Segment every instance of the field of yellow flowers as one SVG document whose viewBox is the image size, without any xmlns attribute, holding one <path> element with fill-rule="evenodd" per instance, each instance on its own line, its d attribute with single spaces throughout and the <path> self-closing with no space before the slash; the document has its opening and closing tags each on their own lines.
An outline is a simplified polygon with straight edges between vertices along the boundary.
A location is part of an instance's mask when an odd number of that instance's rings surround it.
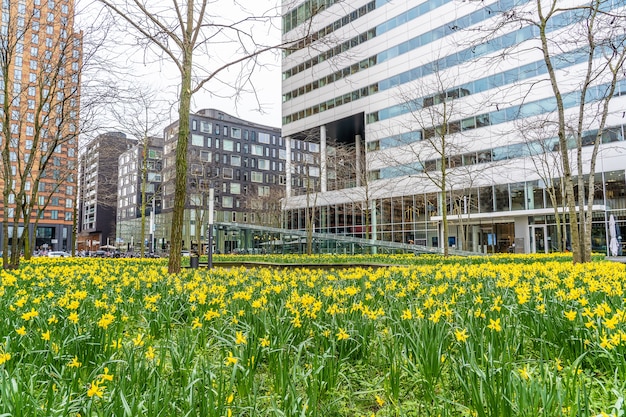
<svg viewBox="0 0 626 417">
<path fill-rule="evenodd" d="M 574 266 L 566 256 L 511 256 L 455 259 L 410 256 L 378 257 L 375 261 L 395 265 L 386 267 L 315 268 L 239 268 L 189 269 L 178 275 L 168 275 L 164 260 L 39 258 L 25 263 L 17 271 L 0 271 L 0 416 L 324 416 L 623 416 L 626 409 L 626 267 L 606 261 Z"/>
</svg>

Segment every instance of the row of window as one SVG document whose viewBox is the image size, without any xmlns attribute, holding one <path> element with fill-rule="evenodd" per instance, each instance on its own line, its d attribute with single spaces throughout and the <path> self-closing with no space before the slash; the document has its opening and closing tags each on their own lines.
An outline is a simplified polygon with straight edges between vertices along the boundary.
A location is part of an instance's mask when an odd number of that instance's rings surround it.
<svg viewBox="0 0 626 417">
<path fill-rule="evenodd" d="M 531 39 L 539 34 L 534 26 L 527 26 L 518 30 L 506 34 L 478 45 L 453 53 L 434 62 L 430 62 L 402 73 L 350 92 L 283 117 L 283 125 L 287 124 L 356 100 L 362 97 L 366 96 L 417 80 L 432 73 L 436 70 L 441 71 L 451 67 L 465 63 L 490 53 L 517 45 L 523 41 Z M 382 61 L 410 51 L 420 46 L 421 38 L 417 37 L 387 50 L 382 53 L 336 72 L 330 76 L 334 81 L 338 76 L 343 77 L 366 68 Z M 548 32 L 556 30 L 573 23 L 579 17 L 573 10 L 553 16 L 546 30 Z M 367 116 L 368 124 L 377 121 L 377 111 Z M 501 0 L 498 4 L 508 2 L 512 0 Z M 426 36 L 429 32 L 420 36 Z M 512 71 L 520 72 L 516 69 Z"/>
<path fill-rule="evenodd" d="M 44 211 L 39 211 L 38 214 L 39 219 L 43 219 L 58 220 L 62 218 L 66 221 L 71 221 L 73 218 L 73 211 L 65 211 L 65 212 L 57 210 L 46 210 Z M 15 216 L 15 208 L 11 207 L 7 209 L 7 212 L 9 219 L 13 219 Z"/>
<path fill-rule="evenodd" d="M 529 181 L 514 183 L 460 190 L 456 193 L 449 193 L 446 204 L 448 212 L 455 215 L 514 211 L 553 208 L 553 202 L 549 194 L 553 190 L 540 181 Z M 431 217 L 441 215 L 441 197 L 434 193 L 385 198 L 376 201 L 376 220 L 378 237 L 389 226 L 394 225 L 411 230 L 419 223 L 424 224 L 431 221 Z M 336 233 L 362 232 L 358 225 L 367 224 L 366 213 L 358 202 L 317 207 L 315 215 L 317 224 L 321 229 L 330 228 Z M 596 175 L 595 181 L 597 188 L 594 198 L 594 204 L 603 205 L 613 210 L 626 209 L 626 204 L 624 171 L 615 171 Z M 285 213 L 285 218 L 292 228 L 298 228 L 295 224 L 305 209 L 301 208 Z M 557 193 L 556 204 L 562 206 L 562 197 Z M 560 186 L 560 182 L 557 178 L 553 184 L 557 190 Z"/>
<path fill-rule="evenodd" d="M 282 33 L 285 34 L 318 13 L 334 4 L 340 0 L 307 0 L 287 13 L 282 18 Z"/>
<path fill-rule="evenodd" d="M 316 65 L 353 48 L 373 38 L 381 35 L 391 30 L 423 15 L 453 0 L 430 0 L 419 5 L 393 18 L 334 47 L 283 72 L 283 80 L 287 79 Z M 295 90 L 290 94 L 294 97 L 303 94 L 298 92 L 300 90 Z M 368 63 L 370 59 L 364 59 L 361 63 Z M 453 27 L 454 23 L 444 25 L 447 27 Z M 283 102 L 290 99 L 283 96 Z M 374 58 L 374 64 L 370 62 L 369 66 L 375 65 L 375 56 Z M 323 79 L 328 81 L 328 78 Z M 324 84 L 330 83 L 331 81 Z"/>
<path fill-rule="evenodd" d="M 559 139 L 554 137 L 530 142 L 513 144 L 449 157 L 446 162 L 449 168 L 486 163 L 494 161 L 500 161 L 533 156 L 559 150 Z M 404 176 L 424 171 L 438 171 L 442 163 L 441 159 L 426 161 L 422 163 L 418 162 L 370 171 L 369 175 L 370 179 L 389 178 Z M 626 125 L 619 125 L 606 128 L 602 134 L 601 143 L 624 141 Z M 598 133 L 597 129 L 584 132 L 582 139 L 583 146 L 593 146 Z M 568 139 L 568 149 L 573 149 L 577 146 L 573 137 Z"/>
<path fill-rule="evenodd" d="M 416 111 L 423 107 L 431 106 L 439 103 L 444 99 L 458 98 L 472 94 L 476 94 L 522 81 L 548 73 L 544 60 L 536 61 L 505 71 L 487 76 L 464 84 L 452 90 L 432 96 L 420 98 L 388 107 L 366 115 L 367 123 L 372 123 Z M 588 58 L 588 51 L 582 48 L 553 57 L 553 70 L 559 70 L 585 62 Z M 396 85 L 405 83 L 409 79 L 415 79 L 420 77 L 413 71 L 419 72 L 420 67 L 383 81 L 379 84 L 382 91 Z M 594 50 L 594 57 L 599 58 L 610 52 L 607 47 L 599 46 Z M 448 67 L 443 62 L 441 66 Z M 525 29 L 530 32 L 531 28 Z"/>
<path fill-rule="evenodd" d="M 222 158 L 220 161 L 220 154 L 216 152 L 214 160 L 212 153 L 207 151 L 200 151 L 198 155 L 198 162 L 209 163 L 213 162 L 236 167 L 242 166 L 246 168 L 257 168 L 263 170 L 282 171 L 284 166 L 283 162 L 278 162 L 274 160 L 255 158 L 241 157 L 240 155 L 228 154 L 222 154 Z M 205 168 L 203 164 L 195 163 L 192 161 L 190 173 L 191 175 L 202 176 Z M 211 169 L 211 167 L 206 167 L 208 173 Z"/>
<path fill-rule="evenodd" d="M 282 146 L 282 138 L 270 134 L 266 132 L 251 131 L 237 127 L 231 127 L 229 130 L 229 126 L 225 125 L 216 124 L 206 121 L 199 121 L 192 118 L 191 125 L 191 131 L 198 131 L 202 133 L 220 135 L 237 139 L 249 140 L 252 142 L 258 142 L 264 144 L 269 144 L 276 145 L 278 141 Z M 172 137 L 174 132 L 171 132 L 170 137 Z"/>
<path fill-rule="evenodd" d="M 278 156 L 278 150 L 269 146 L 255 144 L 243 143 L 243 147 L 241 142 L 224 139 L 208 137 L 198 134 L 192 134 L 191 141 L 191 145 L 197 147 L 203 147 L 219 149 L 229 152 L 234 152 L 259 156 L 263 156 L 277 158 Z M 282 137 L 280 143 L 283 143 Z"/>
<path fill-rule="evenodd" d="M 54 207 L 63 206 L 66 208 L 73 208 L 73 200 L 70 198 L 65 198 L 63 204 L 61 204 L 61 199 L 57 196 L 52 196 L 48 200 L 46 196 L 39 195 L 37 201 L 39 206 L 43 207 L 47 205 L 47 207 Z M 11 204 L 15 204 L 15 194 L 9 194 L 8 203 Z M 30 203 L 30 195 L 26 195 L 26 201 Z"/>
<path fill-rule="evenodd" d="M 377 1 L 372 1 L 347 15 L 346 15 L 330 24 L 293 44 L 283 52 L 285 57 L 308 46 L 327 35 L 353 22 L 357 19 L 374 10 L 391 0 L 379 0 Z M 310 62 L 312 61 L 307 61 L 308 67 L 315 65 Z"/>
</svg>

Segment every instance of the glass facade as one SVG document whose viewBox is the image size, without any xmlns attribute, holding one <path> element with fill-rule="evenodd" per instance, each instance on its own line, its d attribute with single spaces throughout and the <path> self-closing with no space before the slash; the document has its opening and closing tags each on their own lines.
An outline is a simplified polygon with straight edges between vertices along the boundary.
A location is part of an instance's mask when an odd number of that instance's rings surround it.
<svg viewBox="0 0 626 417">
<path fill-rule="evenodd" d="M 516 211 L 522 216 L 529 216 L 529 224 L 547 224 L 547 240 L 552 244 L 547 250 L 558 250 L 555 215 L 534 215 L 532 210 L 552 208 L 549 192 L 556 192 L 560 208 L 562 199 L 558 190 L 560 182 L 555 180 L 552 187 L 547 187 L 540 181 L 528 181 L 475 188 L 449 193 L 447 204 L 451 229 L 450 237 L 455 237 L 453 245 L 464 250 L 472 250 L 478 247 L 480 251 L 503 252 L 512 250 L 514 241 L 513 216 Z M 368 203 L 345 203 L 286 211 L 284 228 L 305 230 L 307 213 L 312 216 L 315 232 L 336 234 L 403 243 L 410 243 L 431 247 L 439 247 L 438 235 L 442 203 L 439 194 L 432 193 L 379 199 Z M 624 170 L 597 174 L 595 204 L 606 206 L 606 210 L 594 214 L 592 250 L 597 251 L 606 251 L 606 220 L 610 214 L 614 215 L 618 223 L 624 224 L 623 229 L 626 235 L 626 179 Z M 492 220 L 494 216 L 485 217 L 480 214 L 499 214 L 497 221 Z M 478 227 L 472 237 L 472 226 Z M 512 220 L 506 222 L 507 217 Z"/>
</svg>

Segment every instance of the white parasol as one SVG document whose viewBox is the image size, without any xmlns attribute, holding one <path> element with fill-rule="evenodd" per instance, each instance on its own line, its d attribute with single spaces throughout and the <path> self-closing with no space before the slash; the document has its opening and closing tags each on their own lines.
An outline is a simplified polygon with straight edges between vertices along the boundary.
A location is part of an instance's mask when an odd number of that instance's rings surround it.
<svg viewBox="0 0 626 417">
<path fill-rule="evenodd" d="M 616 229 L 616 224 L 615 219 L 613 215 L 610 215 L 609 220 L 609 234 L 610 240 L 609 247 L 611 256 L 617 256 L 618 254 L 618 243 Z"/>
</svg>

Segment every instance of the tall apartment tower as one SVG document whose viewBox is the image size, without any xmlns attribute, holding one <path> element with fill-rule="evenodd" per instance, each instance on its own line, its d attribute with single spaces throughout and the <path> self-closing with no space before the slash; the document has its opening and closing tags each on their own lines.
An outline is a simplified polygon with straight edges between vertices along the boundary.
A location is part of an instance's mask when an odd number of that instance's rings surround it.
<svg viewBox="0 0 626 417">
<path fill-rule="evenodd" d="M 137 140 L 129 138 L 122 132 L 109 132 L 98 136 L 89 143 L 80 157 L 80 214 L 79 231 L 77 241 L 79 250 L 95 251 L 104 246 L 114 246 L 116 242 L 116 231 L 118 184 L 118 170 L 119 156 L 137 144 Z"/>
<path fill-rule="evenodd" d="M 560 149 L 554 127 L 557 121 L 555 98 L 540 47 L 538 26 L 529 24 L 527 18 L 537 17 L 536 2 L 521 0 L 458 1 L 448 0 L 317 0 L 283 1 L 283 42 L 292 44 L 282 59 L 282 132 L 286 145 L 285 227 L 304 230 L 311 197 L 315 193 L 315 230 L 441 248 L 445 245 L 475 252 L 548 252 L 569 244 L 569 231 L 555 220 L 565 211 L 560 189 L 563 176 L 554 170 L 556 164 L 549 161 Z M 599 112 L 589 112 L 581 136 L 583 177 L 588 179 L 592 145 L 598 136 L 602 138 L 596 166 L 592 250 L 606 252 L 610 242 L 608 219 L 617 220 L 612 235 L 626 233 L 626 143 L 624 139 L 626 87 L 622 69 L 610 105 L 605 127 L 599 134 Z M 546 28 L 554 55 L 555 74 L 562 88 L 567 122 L 576 118 L 588 54 L 581 32 L 586 26 L 575 6 L 589 6 L 590 2 L 581 0 L 558 0 L 562 11 L 554 16 Z M 590 107 L 610 86 L 607 74 L 593 78 L 587 92 Z M 607 18 L 605 32 L 595 31 L 594 36 L 615 31 L 615 48 L 622 48 L 623 33 Z M 607 47 L 599 46 L 594 57 L 599 67 L 614 53 L 609 41 Z M 613 8 L 623 13 L 624 1 L 606 1 L 599 16 L 609 16 Z M 442 155 L 432 143 L 445 135 L 448 147 Z M 443 242 L 443 207 L 450 227 L 447 242 Z M 448 174 L 445 194 L 440 187 L 442 165 Z M 542 159 L 551 171 L 548 176 L 536 167 Z M 571 134 L 569 148 L 577 139 Z"/>
<path fill-rule="evenodd" d="M 0 229 L 0 243 L 12 245 L 14 236 L 18 236 L 20 251 L 42 249 L 68 250 L 73 246 L 72 237 L 73 220 L 77 187 L 77 160 L 80 93 L 79 83 L 82 49 L 81 33 L 74 31 L 74 0 L 2 0 L 0 14 L 0 143 L 3 165 L 0 171 L 0 188 L 4 191 L 0 205 L 0 217 L 6 227 Z"/>
</svg>

